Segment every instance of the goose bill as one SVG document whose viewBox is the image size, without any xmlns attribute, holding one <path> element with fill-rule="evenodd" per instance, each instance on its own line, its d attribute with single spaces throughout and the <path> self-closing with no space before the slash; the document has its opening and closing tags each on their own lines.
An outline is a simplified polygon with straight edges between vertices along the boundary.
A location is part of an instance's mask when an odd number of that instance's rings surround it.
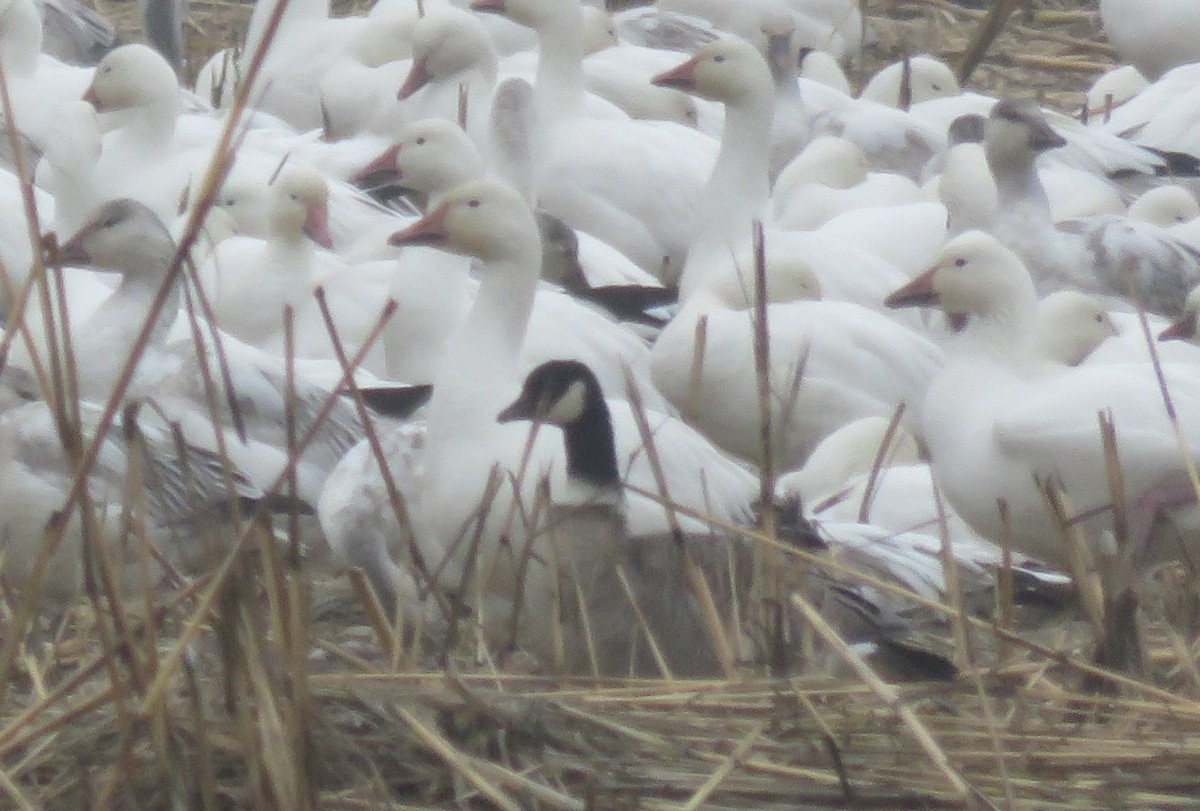
<svg viewBox="0 0 1200 811">
<path fill-rule="evenodd" d="M 1159 340 L 1186 340 L 1192 337 L 1196 333 L 1197 319 L 1197 314 L 1195 311 L 1186 313 L 1160 333 Z"/>
<path fill-rule="evenodd" d="M 360 169 L 351 176 L 350 182 L 356 185 L 360 185 L 377 178 L 384 178 L 388 181 L 399 180 L 399 172 L 396 168 L 396 160 L 401 148 L 401 144 L 393 144 L 378 156 Z"/>
<path fill-rule="evenodd" d="M 395 233 L 387 240 L 391 246 L 419 245 L 434 246 L 444 244 L 447 238 L 445 227 L 445 222 L 449 209 L 447 205 L 442 205 L 405 229 Z"/>
<path fill-rule="evenodd" d="M 906 285 L 890 294 L 885 300 L 885 305 L 890 308 L 933 306 L 939 304 L 939 296 L 933 285 L 934 277 L 938 268 L 934 268 L 926 271 Z"/>
<path fill-rule="evenodd" d="M 333 241 L 329 230 L 327 206 L 323 204 L 314 204 L 307 207 L 305 220 L 303 228 L 304 233 L 317 244 L 329 250 L 333 250 Z"/>
<path fill-rule="evenodd" d="M 657 75 L 650 80 L 653 85 L 684 90 L 689 90 L 695 87 L 695 72 L 698 61 L 693 57 L 674 68 Z"/>
<path fill-rule="evenodd" d="M 427 68 L 425 59 L 417 59 L 413 62 L 405 82 L 397 93 L 397 99 L 402 101 L 407 99 L 431 81 L 433 77 Z"/>
</svg>

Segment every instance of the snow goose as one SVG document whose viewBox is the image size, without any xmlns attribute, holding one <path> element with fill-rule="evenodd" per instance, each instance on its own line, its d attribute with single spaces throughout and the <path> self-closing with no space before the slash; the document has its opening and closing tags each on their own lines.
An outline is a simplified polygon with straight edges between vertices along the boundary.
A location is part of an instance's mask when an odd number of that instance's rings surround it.
<svg viewBox="0 0 1200 811">
<path fill-rule="evenodd" d="M 1040 152 L 1062 146 L 1065 142 L 1049 125 L 1033 105 L 1004 100 L 995 104 L 987 123 L 985 137 L 985 155 L 997 189 L 998 215 L 991 229 L 998 239 L 1017 253 L 1033 273 L 1039 289 L 1051 292 L 1065 286 L 1095 289 L 1095 284 L 1080 265 L 1080 257 L 1069 250 L 1063 237 L 1053 228 L 1049 200 L 1038 175 L 1035 161 Z"/>
<path fill-rule="evenodd" d="M 1084 243 L 1084 258 L 1090 265 L 1103 290 L 1137 301 L 1149 311 L 1172 316 L 1179 314 L 1187 291 L 1200 282 L 1200 251 L 1173 235 L 1170 230 L 1125 216 L 1110 215 L 1065 223 L 1062 227 L 1079 233 Z"/>
<path fill-rule="evenodd" d="M 800 47 L 790 22 L 785 19 L 773 20 L 765 26 L 763 32 L 766 36 L 765 54 L 775 85 L 775 101 L 771 129 L 770 175 L 773 181 L 788 163 L 803 149 L 810 139 L 810 113 L 800 92 L 799 79 L 802 58 Z"/>
<path fill-rule="evenodd" d="M 129 594 L 154 585 L 165 574 L 156 560 L 145 555 L 148 542 L 162 559 L 186 573 L 200 573 L 206 563 L 215 563 L 230 538 L 232 517 L 253 504 L 262 494 L 236 473 L 228 480 L 219 457 L 176 440 L 168 428 L 150 419 L 139 421 L 138 432 L 144 441 L 134 445 L 123 438 L 120 421 L 105 434 L 100 451 L 86 478 L 87 508 L 76 506 L 65 520 L 60 542 L 44 574 L 43 589 L 53 600 L 66 601 L 83 591 L 85 562 L 100 549 L 113 569 L 117 588 Z M 6 580 L 24 585 L 36 570 L 53 521 L 60 516 L 77 472 L 63 447 L 55 414 L 44 402 L 32 402 L 6 409 L 0 417 L 0 487 Z M 96 441 L 102 410 L 90 403 L 80 403 L 81 439 L 86 444 Z M 135 531 L 127 520 L 129 509 L 137 509 L 130 490 L 131 481 L 142 481 L 145 512 Z"/>
<path fill-rule="evenodd" d="M 965 327 L 952 341 L 944 368 L 930 387 L 923 409 L 924 436 L 939 484 L 953 506 L 977 531 L 996 542 L 1010 536 L 1018 549 L 1052 563 L 1066 564 L 1059 530 L 1037 482 L 1055 482 L 1067 496 L 1092 543 L 1103 543 L 1104 532 L 1112 527 L 1111 494 L 1096 413 L 1109 410 L 1114 421 L 1122 481 L 1130 509 L 1132 534 L 1144 553 L 1158 509 L 1193 500 L 1180 450 L 1161 398 L 1153 369 L 1147 364 L 1085 364 L 1070 369 L 1052 365 L 1036 350 L 1036 299 L 1032 280 L 1017 255 L 983 232 L 967 232 L 947 244 L 930 270 L 889 297 L 889 306 L 937 306 L 948 313 L 967 316 Z M 1191 369 L 1166 366 L 1165 377 L 1189 447 L 1183 453 L 1195 453 L 1200 444 L 1200 388 Z M 996 507 L 1001 499 L 1009 506 L 1006 523 Z"/>
<path fill-rule="evenodd" d="M 927 55 L 918 55 L 909 59 L 886 66 L 877 72 L 868 82 L 859 95 L 863 98 L 892 107 L 901 108 L 932 99 L 954 96 L 962 91 L 953 71 L 943 61 Z M 903 91 L 906 85 L 905 73 L 907 73 L 907 91 Z M 905 92 L 908 98 L 901 98 Z"/>
<path fill-rule="evenodd" d="M 89 70 L 66 65 L 42 53 L 43 34 L 41 17 L 34 0 L 5 0 L 0 6 L 0 52 L 18 129 L 36 144 L 57 125 L 53 114 L 58 105 L 83 94 L 88 82 Z"/>
<path fill-rule="evenodd" d="M 1132 63 L 1147 77 L 1155 79 L 1168 70 L 1179 65 L 1200 61 L 1200 21 L 1195 14 L 1195 7 L 1186 0 L 1162 0 L 1149 7 L 1134 0 L 1100 0 L 1100 11 L 1103 29 L 1124 60 Z"/>
<path fill-rule="evenodd" d="M 405 26 L 411 26 L 417 15 L 417 9 L 410 4 L 383 8 L 371 18 L 355 17 L 332 18 L 328 0 L 299 0 L 285 4 L 250 97 L 254 107 L 279 117 L 300 131 L 317 129 L 323 126 L 322 100 L 318 93 L 322 76 L 336 63 L 355 50 L 355 38 L 365 34 L 375 40 L 371 30 L 383 25 L 383 17 L 399 16 L 398 28 L 389 28 L 394 40 L 404 41 Z M 221 79 L 247 76 L 252 59 L 260 46 L 277 2 L 264 2 L 255 4 L 241 53 L 220 65 L 207 66 L 200 72 L 205 82 L 196 84 L 199 93 L 207 97 L 205 91 L 218 95 L 224 103 L 234 98 L 227 86 L 216 91 Z"/>
<path fill-rule="evenodd" d="M 308 431 L 331 394 L 297 377 L 294 397 L 290 396 L 281 362 L 226 335 L 220 338 L 228 365 L 231 388 L 217 397 L 216 424 L 210 417 L 209 400 L 199 365 L 216 357 L 212 341 L 195 347 L 189 329 L 184 339 L 169 338 L 181 295 L 178 284 L 172 286 L 152 328 L 125 396 L 129 399 L 150 398 L 179 424 L 189 442 L 213 451 L 223 444 L 236 467 L 262 489 L 272 485 L 287 466 L 288 426 L 293 418 L 298 436 Z M 88 338 L 74 342 L 80 397 L 102 401 L 111 397 L 120 372 L 129 360 L 174 259 L 176 248 L 165 227 L 147 207 L 129 199 L 107 202 L 61 249 L 62 262 L 120 273 L 121 283 L 76 332 Z M 314 504 L 322 483 L 341 455 L 360 438 L 362 429 L 352 406 L 338 403 L 320 427 L 296 467 L 300 498 Z M 209 379 L 223 380 L 220 370 L 209 368 Z M 215 437 L 218 429 L 226 436 L 221 444 Z"/>
<path fill-rule="evenodd" d="M 695 216 L 695 234 L 688 248 L 685 272 L 680 284 L 681 295 L 686 298 L 697 283 L 728 265 L 730 256 L 743 252 L 749 246 L 753 221 L 765 219 L 769 188 L 767 135 L 770 131 L 773 106 L 773 85 L 767 63 L 754 47 L 744 40 L 725 38 L 701 47 L 692 58 L 654 78 L 654 84 L 678 88 L 724 104 L 726 112 L 719 153 L 704 188 L 701 206 Z"/>
<path fill-rule="evenodd" d="M 1048 359 L 1070 366 L 1080 365 L 1105 339 L 1121 334 L 1103 301 L 1095 297 L 1069 290 L 1054 292 L 1039 301 L 1037 317 L 1038 348 Z"/>
<path fill-rule="evenodd" d="M 475 282 L 467 279 L 467 261 L 419 247 L 409 247 L 395 260 L 389 297 L 398 304 L 398 313 L 386 329 L 383 338 L 391 377 L 417 382 L 432 381 L 448 337 L 461 320 L 475 291 Z M 522 352 L 522 368 L 529 368 L 557 354 L 587 361 L 610 393 L 624 391 L 624 367 L 629 366 L 652 406 L 664 404 L 650 386 L 646 365 L 647 347 L 629 331 L 546 285 L 536 292 L 530 327 Z M 410 124 L 398 141 L 359 173 L 385 183 L 388 177 L 434 202 L 453 187 L 483 175 L 483 164 L 472 142 L 459 126 L 437 118 Z M 632 284 L 653 283 L 653 277 L 637 276 L 636 267 L 625 260 Z M 592 259 L 597 253 L 593 247 L 585 259 Z M 618 264 L 609 260 L 608 268 Z"/>
<path fill-rule="evenodd" d="M 461 128 L 451 122 L 439 119 L 428 119 L 412 123 L 403 130 L 397 140 L 353 175 L 352 180 L 369 188 L 395 186 L 414 193 L 423 201 L 430 201 L 457 185 L 485 174 L 484 160 L 474 144 Z M 659 286 L 657 279 L 639 268 L 617 250 L 584 232 L 578 232 L 553 218 L 556 226 L 549 235 L 543 222 L 543 242 L 570 242 L 569 246 L 559 245 L 572 255 L 570 261 L 578 264 L 587 286 L 593 288 L 617 285 Z M 543 263 L 543 278 L 562 284 L 561 278 L 554 278 Z"/>
<path fill-rule="evenodd" d="M 1040 109 L 1029 102 L 1022 104 L 1009 100 L 1008 104 L 1024 110 L 1027 116 L 1044 118 L 1055 134 L 1066 143 L 1050 152 L 1044 152 L 1039 161 L 1041 165 L 1066 167 L 1103 177 L 1122 178 L 1124 183 L 1151 182 L 1156 175 L 1170 172 L 1168 159 L 1159 153 L 1101 129 L 1086 126 L 1075 119 L 1051 109 Z M 931 99 L 913 106 L 910 113 L 944 132 L 956 118 L 965 115 L 989 116 L 998 102 L 996 98 L 976 93 L 965 92 L 951 97 Z"/>
<path fill-rule="evenodd" d="M 1191 222 L 1200 216 L 1200 205 L 1193 194 L 1183 187 L 1175 184 L 1166 184 L 1145 192 L 1130 204 L 1127 214 L 1133 219 L 1145 222 L 1165 228 L 1171 228 Z"/>
<path fill-rule="evenodd" d="M 694 216 L 695 232 L 680 285 L 681 299 L 687 299 L 706 284 L 749 289 L 749 269 L 754 265 L 750 245 L 754 219 L 767 220 L 769 201 L 768 158 L 773 95 L 770 73 L 761 54 L 747 41 L 729 38 L 704 45 L 695 56 L 655 80 L 722 103 L 727 107 L 720 151 Z M 788 232 L 768 228 L 766 241 L 767 269 L 772 290 L 790 286 L 785 278 L 789 273 L 815 274 L 825 297 L 876 306 L 893 282 L 905 275 L 888 262 L 832 234 Z M 844 267 L 856 267 L 855 274 L 844 273 Z"/>
<path fill-rule="evenodd" d="M 970 230 L 989 230 L 997 216 L 999 203 L 996 185 L 988 166 L 983 144 L 987 119 L 977 115 L 965 115 L 953 120 L 948 131 L 948 148 L 942 157 L 940 174 L 936 178 L 938 197 L 946 207 L 948 214 L 948 230 L 952 236 Z"/>
<path fill-rule="evenodd" d="M 566 456 L 566 485 L 538 523 L 530 550 L 530 570 L 547 567 L 550 575 L 532 571 L 526 575 L 527 586 L 540 583 L 543 593 L 526 588 L 525 631 L 543 662 L 556 661 L 553 641 L 556 625 L 563 626 L 565 657 L 558 669 L 585 670 L 610 675 L 655 675 L 660 671 L 644 635 L 649 633 L 673 675 L 694 677 L 722 672 L 688 583 L 683 548 L 672 534 L 630 538 L 625 524 L 622 488 L 609 408 L 598 383 L 586 366 L 574 361 L 549 361 L 530 372 L 517 399 L 498 415 L 498 421 L 526 420 L 561 427 Z M 719 582 L 730 562 L 729 543 L 706 533 L 683 536 L 688 555 L 701 565 L 718 600 L 720 616 L 737 616 L 726 603 L 740 591 L 737 583 Z M 633 608 L 616 571 L 620 569 L 631 586 Z"/>
<path fill-rule="evenodd" d="M 53 230 L 64 237 L 76 231 L 96 207 L 105 200 L 97 178 L 97 165 L 101 152 L 102 138 L 95 109 L 89 103 L 79 100 L 62 105 L 59 111 L 61 127 L 47 134 L 43 141 L 43 160 L 37 168 L 36 183 L 54 197 Z M 38 216 L 44 218 L 51 212 L 41 211 Z"/>
<path fill-rule="evenodd" d="M 1096 217 L 1070 225 L 1076 237 L 1054 228 L 1048 197 L 1036 169 L 1037 154 L 1065 143 L 1033 106 L 1005 100 L 997 103 L 988 121 L 985 152 L 997 187 L 1000 209 L 991 232 L 1020 256 L 1033 273 L 1040 291 L 1049 292 L 1066 287 L 1091 292 L 1105 292 L 1120 296 L 1136 295 L 1149 309 L 1175 312 L 1186 290 L 1194 283 L 1198 269 L 1191 249 L 1157 227 L 1119 217 Z"/>
<path fill-rule="evenodd" d="M 1086 94 L 1085 119 L 1090 126 L 1105 126 L 1109 124 L 1114 110 L 1118 108 L 1143 91 L 1150 84 L 1145 76 L 1132 65 L 1124 65 L 1113 69 L 1100 76 Z"/>
<path fill-rule="evenodd" d="M 246 342 L 274 353 L 283 352 L 284 307 L 291 307 L 296 319 L 297 354 L 302 357 L 333 357 L 311 292 L 318 286 L 325 286 L 336 315 L 341 296 L 337 286 L 354 272 L 333 254 L 319 252 L 317 246 L 332 248 L 328 225 L 328 189 L 322 177 L 309 170 L 288 166 L 273 185 L 268 211 L 268 239 L 238 236 L 221 241 L 199 271 L 200 282 L 208 295 L 218 327 Z M 364 306 L 354 319 L 338 318 L 339 334 L 351 352 L 375 321 Z M 383 299 L 382 293 L 374 308 L 376 318 Z"/>
<path fill-rule="evenodd" d="M 521 480 L 521 501 L 532 507 L 535 485 L 549 469 L 561 472 L 561 445 L 543 434 L 527 467 L 523 462 L 529 432 L 522 427 L 497 425 L 494 417 L 511 399 L 519 381 L 517 366 L 536 286 L 541 250 L 535 218 L 516 192 L 493 181 L 479 180 L 453 189 L 430 214 L 393 238 L 399 244 L 430 244 L 440 249 L 476 257 L 480 262 L 480 287 L 467 316 L 449 340 L 427 412 L 427 432 L 416 435 L 400 454 L 420 461 L 420 470 L 401 475 L 419 549 L 441 586 L 457 589 L 473 577 L 482 578 L 461 594 L 490 625 L 488 637 L 507 630 L 520 561 L 513 561 L 511 551 L 522 549 L 520 521 L 508 526 L 517 470 L 529 471 Z M 726 520 L 743 520 L 755 487 L 754 477 L 719 453 L 685 425 L 650 411 L 648 417 L 673 500 Z M 385 491 L 379 473 L 338 479 L 340 486 L 322 495 L 322 523 L 335 537 L 330 540 L 350 560 L 370 568 L 386 558 L 386 539 L 400 537 L 396 517 L 378 509 Z M 628 467 L 626 481 L 657 491 L 629 404 L 614 400 L 609 403 L 620 457 Z M 666 530 L 664 508 L 639 496 L 628 500 L 627 524 L 634 535 Z M 347 457 L 346 466 L 374 468 L 368 451 L 359 450 Z M 479 539 L 473 555 L 463 545 L 464 531 Z M 498 486 L 494 499 L 480 506 L 485 493 Z M 472 598 L 477 589 L 484 594 L 486 605 Z M 561 478 L 551 480 L 551 498 Z"/>
<path fill-rule="evenodd" d="M 161 220 L 168 221 L 178 213 L 190 180 L 189 167 L 176 140 L 176 126 L 180 111 L 180 92 L 174 72 L 160 54 L 143 44 L 129 44 L 113 50 L 98 64 L 91 83 L 83 97 L 101 114 L 101 127 L 106 130 L 100 157 L 96 167 L 96 183 L 106 199 L 130 197 L 150 207 Z"/>
<path fill-rule="evenodd" d="M 926 196 L 909 177 L 885 172 L 869 172 L 867 158 L 859 147 L 846 139 L 820 136 L 807 145 L 781 172 L 776 182 L 772 198 L 780 227 L 795 230 L 806 230 L 816 228 L 839 214 L 867 206 L 882 207 L 922 202 Z"/>
<path fill-rule="evenodd" d="M 497 80 L 499 56 L 486 28 L 476 16 L 454 7 L 434 8 L 414 26 L 412 36 L 413 59 L 407 77 L 398 88 L 397 97 L 403 102 L 412 120 L 436 117 L 463 123 L 481 149 L 485 147 L 492 97 Z M 460 111 L 460 93 L 465 93 L 466 108 Z"/>
<path fill-rule="evenodd" d="M 475 0 L 475 9 L 498 11 L 538 31 L 539 47 L 534 100 L 536 132 L 533 138 L 534 184 L 539 205 L 572 227 L 590 233 L 621 251 L 644 269 L 671 283 L 677 279 L 692 235 L 694 202 L 712 165 L 716 146 L 712 139 L 691 128 L 667 122 L 604 120 L 589 117 L 584 105 L 582 35 L 579 0 Z"/>
</svg>

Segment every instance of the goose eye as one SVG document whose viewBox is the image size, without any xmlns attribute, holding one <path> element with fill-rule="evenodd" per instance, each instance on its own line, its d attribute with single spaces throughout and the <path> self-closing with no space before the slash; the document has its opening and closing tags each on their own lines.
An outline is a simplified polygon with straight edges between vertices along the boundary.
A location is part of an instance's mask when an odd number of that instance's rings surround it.
<svg viewBox="0 0 1200 811">
<path fill-rule="evenodd" d="M 470 199 L 467 204 L 471 208 L 478 208 L 481 204 L 480 199 Z"/>
<path fill-rule="evenodd" d="M 1094 316 L 1094 320 L 1098 323 L 1103 323 L 1105 320 L 1103 314 L 1098 314 Z"/>
<path fill-rule="evenodd" d="M 936 92 L 940 92 L 942 88 L 939 84 L 935 83 L 931 84 L 931 89 Z"/>
<path fill-rule="evenodd" d="M 713 61 L 717 63 L 722 63 L 727 59 L 723 54 L 718 54 L 713 57 Z"/>
<path fill-rule="evenodd" d="M 425 144 L 427 139 L 423 136 L 422 137 L 418 137 L 415 142 L 418 145 L 423 145 Z"/>
<path fill-rule="evenodd" d="M 960 268 L 966 266 L 967 262 L 966 258 L 959 257 L 954 261 L 955 266 Z"/>
</svg>

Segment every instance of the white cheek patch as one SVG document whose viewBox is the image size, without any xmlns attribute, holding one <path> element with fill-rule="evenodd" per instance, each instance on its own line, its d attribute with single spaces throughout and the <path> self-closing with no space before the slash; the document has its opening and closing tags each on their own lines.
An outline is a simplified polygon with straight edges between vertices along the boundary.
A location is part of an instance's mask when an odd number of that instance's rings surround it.
<svg viewBox="0 0 1200 811">
<path fill-rule="evenodd" d="M 551 406 L 545 416 L 545 421 L 553 424 L 565 426 L 576 422 L 582 415 L 586 405 L 587 389 L 583 382 L 578 380 L 571 383 L 563 393 Z"/>
</svg>

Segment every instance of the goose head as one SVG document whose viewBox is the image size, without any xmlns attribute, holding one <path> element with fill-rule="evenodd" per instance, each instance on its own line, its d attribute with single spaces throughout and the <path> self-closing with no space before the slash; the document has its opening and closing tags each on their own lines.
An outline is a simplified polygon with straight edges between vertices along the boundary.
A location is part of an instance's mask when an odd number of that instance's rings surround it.
<svg viewBox="0 0 1200 811">
<path fill-rule="evenodd" d="M 398 100 L 406 100 L 430 82 L 443 80 L 488 65 L 494 65 L 498 59 L 494 43 L 485 26 L 470 13 L 451 7 L 434 9 L 417 22 L 412 31 L 412 63 L 409 74 L 397 95 Z"/>
<path fill-rule="evenodd" d="M 240 234 L 257 237 L 265 237 L 268 232 L 269 213 L 270 207 L 269 203 L 273 188 L 265 179 L 242 172 L 235 166 L 220 188 L 213 201 L 213 211 L 221 210 L 233 224 L 235 231 Z M 188 202 L 190 207 L 194 207 L 198 201 L 194 198 Z"/>
<path fill-rule="evenodd" d="M 1089 119 L 1094 116 L 1105 122 L 1112 110 L 1128 101 L 1147 87 L 1149 83 L 1145 76 L 1132 65 L 1125 65 L 1107 72 L 1096 81 L 1086 95 L 1086 111 Z"/>
<path fill-rule="evenodd" d="M 820 300 L 822 296 L 820 281 L 808 264 L 799 257 L 791 256 L 772 257 L 768 255 L 770 271 L 767 276 L 766 283 L 767 290 L 766 301 L 770 304 Z M 753 273 L 754 257 L 748 253 L 737 256 L 735 262 L 736 272 L 719 274 L 708 283 L 707 290 L 716 296 L 724 306 L 732 310 L 747 310 L 755 306 L 755 297 Z"/>
<path fill-rule="evenodd" d="M 1200 344 L 1200 285 L 1190 291 L 1185 302 L 1183 314 L 1159 335 L 1159 340 L 1182 340 Z"/>
<path fill-rule="evenodd" d="M 176 247 L 163 223 L 148 207 L 134 200 L 124 198 L 105 203 L 92 214 L 85 225 L 62 246 L 59 253 L 60 261 L 65 265 L 87 266 L 105 270 L 120 272 L 127 277 L 142 275 L 161 277 L 168 269 L 176 251 Z"/>
<path fill-rule="evenodd" d="M 929 56 L 917 56 L 907 60 L 907 69 L 904 61 L 893 63 L 878 71 L 863 89 L 860 97 L 893 107 L 901 107 L 906 69 L 908 88 L 908 104 L 914 104 L 929 100 L 957 95 L 961 92 L 961 88 L 952 70 L 944 62 Z"/>
<path fill-rule="evenodd" d="M 603 402 L 603 395 L 597 379 L 585 364 L 574 360 L 553 360 L 542 364 L 530 372 L 517 399 L 498 414 L 497 422 L 504 423 L 522 420 L 534 421 L 566 428 L 580 421 L 590 409 Z"/>
<path fill-rule="evenodd" d="M 620 481 L 610 414 L 599 383 L 590 369 L 577 360 L 552 360 L 542 364 L 529 373 L 516 400 L 498 414 L 496 422 L 505 423 L 520 420 L 526 420 L 558 426 L 563 429 L 567 455 L 567 469 L 571 477 L 595 486 L 617 488 Z"/>
<path fill-rule="evenodd" d="M 388 243 L 395 246 L 410 245 L 428 245 L 454 254 L 475 257 L 485 261 L 535 261 L 541 254 L 540 239 L 536 222 L 523 198 L 514 190 L 500 182 L 484 179 L 467 182 L 450 190 L 430 212 L 409 227 L 392 235 Z"/>
<path fill-rule="evenodd" d="M 463 130 L 455 123 L 441 119 L 427 119 L 409 125 L 402 131 L 398 140 L 372 161 L 353 175 L 352 182 L 367 185 L 394 184 L 429 195 L 435 195 L 483 173 L 483 162 L 475 145 Z"/>
<path fill-rule="evenodd" d="M 796 37 L 794 20 L 789 14 L 774 15 L 762 23 L 762 32 L 765 38 L 765 53 L 772 76 L 777 86 L 789 82 L 794 84 L 799 74 L 801 58 L 801 49 Z"/>
<path fill-rule="evenodd" d="M 1020 165 L 1031 163 L 1036 156 L 1042 152 L 1065 145 L 1066 141 L 1049 124 L 1042 113 L 1033 103 L 1004 99 L 994 105 L 987 123 L 985 143 L 988 160 L 993 167 L 1000 165 Z"/>
<path fill-rule="evenodd" d="M 270 228 L 273 233 L 286 237 L 304 235 L 323 247 L 331 250 L 333 245 L 328 226 L 328 186 L 323 177 L 314 170 L 294 167 L 285 170 L 275 182 L 271 195 Z"/>
<path fill-rule="evenodd" d="M 169 64 L 159 53 L 146 45 L 130 44 L 117 48 L 106 55 L 97 66 L 92 81 L 83 98 L 94 106 L 100 113 L 131 109 L 153 108 L 178 104 L 178 86 L 175 74 Z"/>
<path fill-rule="evenodd" d="M 1053 293 L 1041 300 L 1038 306 L 1038 338 L 1041 349 L 1051 360 L 1072 366 L 1080 364 L 1106 339 L 1120 333 L 1102 301 L 1074 290 L 1064 290 Z"/>
<path fill-rule="evenodd" d="M 773 79 L 766 61 L 756 47 L 740 38 L 726 37 L 706 44 L 700 47 L 691 58 L 674 68 L 652 78 L 652 83 L 659 86 L 679 89 L 706 99 L 728 104 L 735 104 L 744 100 L 765 94 L 770 99 L 773 93 Z"/>
<path fill-rule="evenodd" d="M 1130 218 L 1154 224 L 1164 228 L 1188 222 L 1200 216 L 1200 205 L 1190 191 L 1178 185 L 1168 184 L 1151 189 L 1141 195 L 1130 205 L 1128 213 Z"/>
<path fill-rule="evenodd" d="M 891 308 L 922 306 L 938 307 L 948 314 L 956 327 L 962 327 L 967 316 L 983 320 L 1004 319 L 1015 310 L 1033 306 L 1036 296 L 1030 275 L 1020 259 L 991 235 L 981 231 L 969 231 L 947 242 L 936 256 L 932 267 L 886 298 L 885 305 Z"/>
</svg>

